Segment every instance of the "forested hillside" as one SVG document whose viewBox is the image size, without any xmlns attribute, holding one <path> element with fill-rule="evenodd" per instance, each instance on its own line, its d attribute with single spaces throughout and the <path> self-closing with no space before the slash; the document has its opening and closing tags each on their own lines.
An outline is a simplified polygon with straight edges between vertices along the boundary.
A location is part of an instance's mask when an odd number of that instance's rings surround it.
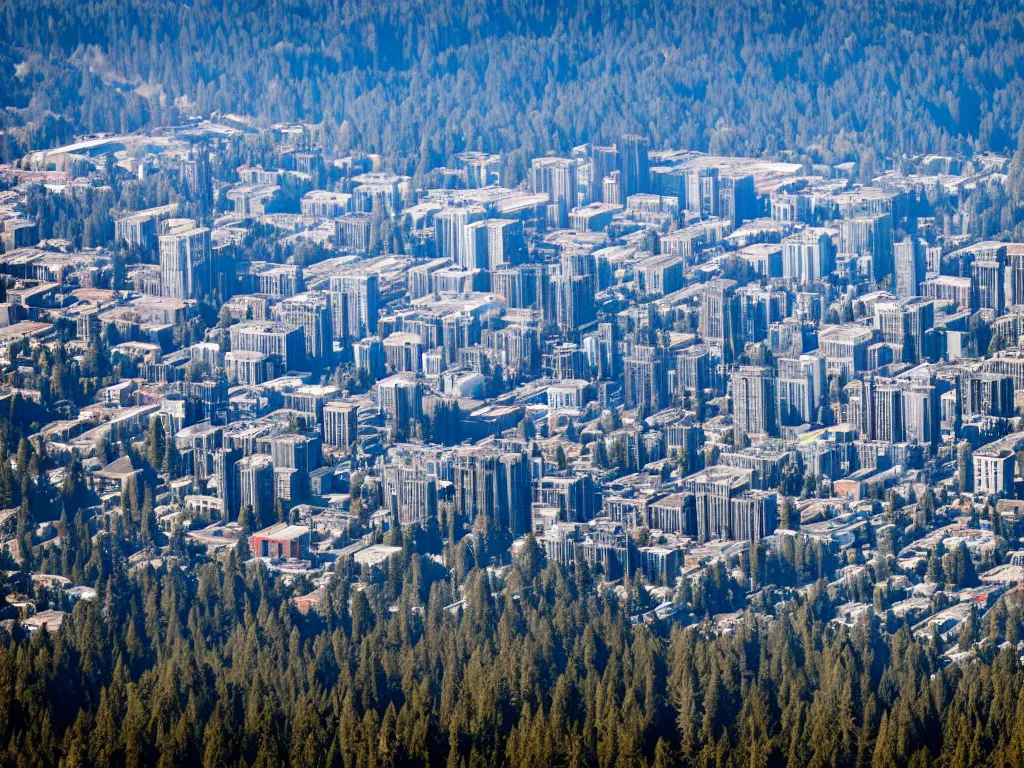
<svg viewBox="0 0 1024 768">
<path fill-rule="evenodd" d="M 97 603 L 80 603 L 60 633 L 0 644 L 0 764 L 86 766 L 398 766 L 737 766 L 1018 766 L 1024 762 L 1024 673 L 1011 646 L 998 650 L 999 641 L 1021 637 L 1020 604 L 996 607 L 988 627 L 970 626 L 967 635 L 992 639 L 969 666 L 940 666 L 936 639 L 914 640 L 906 627 L 886 634 L 873 617 L 848 630 L 831 623 L 822 584 L 765 630 L 751 613 L 732 636 L 711 636 L 693 628 L 662 637 L 648 625 L 632 625 L 616 600 L 595 593 L 588 575 L 546 566 L 529 544 L 505 584 L 471 571 L 461 618 L 441 608 L 455 597 L 410 536 L 388 570 L 364 590 L 353 590 L 343 572 L 327 590 L 318 615 L 302 616 L 288 603 L 280 578 L 272 581 L 258 562 L 246 572 L 234 559 L 201 565 L 194 579 L 177 567 L 126 574 L 115 551 Z"/>
<path fill-rule="evenodd" d="M 21 143 L 4 148 L 5 155 L 67 139 L 75 131 L 124 131 L 216 110 L 254 115 L 264 120 L 323 123 L 331 149 L 353 146 L 382 153 L 396 169 L 409 173 L 445 163 L 453 152 L 468 148 L 509 152 L 512 177 L 521 176 L 528 156 L 589 141 L 611 141 L 629 129 L 650 135 L 653 147 L 672 146 L 757 155 L 788 150 L 825 163 L 903 153 L 1003 150 L 1013 146 L 1024 117 L 1024 9 L 1011 0 L 969 4 L 951 0 L 880 3 L 863 0 L 726 0 L 720 3 L 668 0 L 654 2 L 419 0 L 283 0 L 279 2 L 7 0 L 0 14 L 0 91 L 6 124 L 26 129 L 10 134 Z"/>
</svg>

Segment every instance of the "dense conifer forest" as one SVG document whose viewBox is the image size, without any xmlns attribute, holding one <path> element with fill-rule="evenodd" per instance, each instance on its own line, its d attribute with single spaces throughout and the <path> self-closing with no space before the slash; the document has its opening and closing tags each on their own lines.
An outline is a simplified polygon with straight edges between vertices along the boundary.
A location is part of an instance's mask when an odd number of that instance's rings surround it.
<svg viewBox="0 0 1024 768">
<path fill-rule="evenodd" d="M 850 628 L 831 622 L 823 581 L 765 625 L 748 612 L 729 636 L 707 633 L 701 625 L 663 635 L 653 626 L 631 623 L 619 599 L 598 593 L 588 572 L 546 565 L 531 539 L 502 582 L 475 568 L 466 575 L 465 603 L 446 611 L 457 595 L 427 554 L 432 536 L 413 529 L 402 542 L 403 549 L 365 589 L 354 590 L 344 568 L 328 586 L 319 613 L 300 614 L 258 561 L 243 569 L 233 553 L 186 576 L 187 551 L 158 571 L 146 565 L 127 573 L 114 547 L 95 556 L 100 601 L 80 604 L 58 634 L 7 637 L 0 645 L 0 764 L 12 765 L 119 766 L 234 765 L 373 766 L 859 766 L 1015 766 L 1024 763 L 1024 672 L 1011 645 L 1023 635 L 1024 615 L 1016 598 L 1004 598 L 985 624 L 968 626 L 965 639 L 987 639 L 967 666 L 940 664 L 941 639 L 914 639 L 909 629 L 865 618 Z M 724 586 L 711 571 L 696 587 L 712 593 Z M 628 601 L 643 599 L 628 583 Z"/>
<path fill-rule="evenodd" d="M 771 0 L 613 2 L 605 0 L 486 2 L 475 0 L 321 0 L 157 2 L 153 0 L 8 0 L 0 11 L 0 96 L 7 133 L 5 156 L 66 140 L 76 131 L 122 131 L 179 121 L 189 114 L 239 113 L 270 121 L 300 121 L 322 125 L 331 151 L 352 147 L 380 153 L 401 173 L 425 172 L 464 148 L 507 153 L 513 178 L 524 176 L 527 157 L 589 141 L 612 141 L 630 129 L 649 135 L 654 148 L 672 146 L 755 156 L 790 151 L 821 163 L 859 160 L 870 165 L 890 156 L 926 152 L 1004 151 L 1013 147 L 1024 116 L 1024 21 L 1019 3 L 1006 0 L 970 4 L 951 0 L 881 3 L 862 0 Z"/>
<path fill-rule="evenodd" d="M 176 527 L 159 559 L 154 504 L 158 473 L 176 474 L 178 450 L 155 419 L 140 450 L 124 446 L 140 475 L 126 486 L 121 513 L 91 520 L 86 512 L 98 502 L 76 458 L 57 487 L 29 437 L 70 409 L 93 402 L 101 388 L 137 373 L 138 364 L 107 352 L 120 340 L 109 329 L 80 356 L 19 341 L 0 372 L 10 385 L 38 391 L 38 400 L 15 395 L 0 422 L 0 509 L 19 510 L 7 524 L 26 558 L 0 560 L 0 595 L 33 594 L 41 608 L 65 606 L 63 593 L 34 586 L 29 574 L 62 575 L 99 595 L 77 603 L 58 632 L 0 628 L 0 766 L 320 766 L 336 768 L 539 766 L 752 768 L 795 767 L 1024 766 L 1024 600 L 1010 591 L 980 621 L 973 611 L 954 649 L 935 633 L 919 635 L 881 607 L 852 622 L 835 622 L 837 603 L 873 601 L 873 579 L 843 585 L 833 551 L 801 537 L 790 558 L 753 547 L 741 579 L 719 563 L 679 585 L 672 599 L 685 622 L 650 621 L 653 598 L 638 578 L 626 576 L 612 589 L 582 563 L 570 571 L 547 561 L 531 536 L 509 563 L 508 542 L 485 530 L 392 529 L 386 541 L 402 548 L 378 570 L 360 573 L 341 561 L 313 611 L 302 613 L 294 598 L 314 591 L 307 577 L 273 578 L 245 543 L 212 559 Z M 530 158 L 639 131 L 655 149 L 671 147 L 831 164 L 855 160 L 864 179 L 904 156 L 927 153 L 1011 155 L 1005 186 L 974 188 L 956 203 L 972 215 L 965 230 L 982 237 L 1024 230 L 1024 6 L 1011 0 L 965 3 L 954 0 L 727 0 L 720 2 L 573 0 L 193 0 L 6 0 L 0 7 L 0 163 L 95 132 L 131 132 L 219 114 L 314 126 L 330 158 L 354 151 L 379 153 L 385 168 L 421 179 L 466 149 L 504 153 L 509 187 L 524 179 Z M 67 238 L 76 249 L 113 245 L 115 213 L 182 200 L 183 214 L 212 216 L 165 177 L 129 178 L 110 165 L 109 185 L 64 199 L 31 189 L 25 207 L 45 238 Z M 928 561 L 929 581 L 972 587 L 979 577 L 964 546 Z M 272 162 L 257 132 L 223 145 L 218 179 L 245 161 Z M 195 318 L 175 329 L 175 346 L 187 346 L 218 324 L 219 297 L 211 289 Z M 252 259 L 301 262 L 310 251 L 285 252 L 255 227 L 242 245 Z M 440 412 L 427 427 L 437 442 L 451 443 L 459 413 Z M 953 199 L 915 200 L 914 217 L 951 215 Z M 33 550 L 33 529 L 52 522 L 62 545 Z M 126 259 L 142 255 L 116 253 L 112 284 L 123 284 Z M 115 445 L 96 446 L 103 465 L 116 457 Z M 973 464 L 963 447 L 961 488 Z M 713 618 L 735 612 L 730 632 Z M 246 519 L 243 531 L 272 521 Z"/>
</svg>

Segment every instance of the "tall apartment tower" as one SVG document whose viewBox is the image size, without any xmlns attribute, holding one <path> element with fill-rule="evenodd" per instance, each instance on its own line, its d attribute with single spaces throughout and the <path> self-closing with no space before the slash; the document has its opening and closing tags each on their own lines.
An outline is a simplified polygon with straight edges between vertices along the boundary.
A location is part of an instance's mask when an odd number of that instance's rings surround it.
<svg viewBox="0 0 1024 768">
<path fill-rule="evenodd" d="M 316 367 L 328 363 L 333 353 L 331 304 L 327 292 L 308 292 L 282 300 L 278 306 L 281 320 L 286 325 L 303 328 L 307 360 Z"/>
<path fill-rule="evenodd" d="M 209 153 L 205 146 L 201 145 L 190 153 L 188 158 L 182 160 L 179 167 L 179 173 L 190 198 L 198 202 L 206 209 L 212 208 L 213 198 L 212 172 L 209 157 Z"/>
<path fill-rule="evenodd" d="M 486 221 L 487 255 L 487 261 L 485 268 L 492 272 L 498 269 L 516 266 L 522 262 L 526 249 L 523 231 L 522 222 L 503 219 L 491 219 Z"/>
<path fill-rule="evenodd" d="M 467 224 L 465 228 L 464 247 L 458 264 L 468 270 L 481 269 L 489 272 L 520 264 L 525 248 L 522 225 L 519 221 L 503 219 L 484 219 Z"/>
<path fill-rule="evenodd" d="M 893 272 L 893 234 L 892 216 L 886 212 L 840 220 L 839 224 L 840 234 L 840 252 L 862 256 L 871 255 L 873 270 L 873 279 L 879 280 Z"/>
<path fill-rule="evenodd" d="M 905 441 L 903 410 L 903 395 L 899 384 L 891 379 L 877 379 L 875 383 L 874 396 L 874 438 L 882 442 L 899 443 Z"/>
<path fill-rule="evenodd" d="M 735 291 L 736 281 L 728 279 L 716 278 L 707 282 L 703 289 L 699 318 L 699 334 L 704 341 L 719 348 L 722 354 L 722 359 L 727 363 L 732 361 L 740 344 L 739 332 L 741 327 L 739 311 L 740 303 Z"/>
<path fill-rule="evenodd" d="M 386 356 L 382 340 L 377 336 L 372 336 L 352 344 L 353 363 L 357 372 L 365 373 L 373 380 L 377 380 L 384 375 L 386 367 Z"/>
<path fill-rule="evenodd" d="M 818 355 L 807 354 L 796 358 L 779 358 L 778 363 L 778 376 L 777 391 L 779 404 L 778 411 L 779 421 L 782 426 L 796 426 L 807 423 L 814 423 L 817 418 L 817 410 L 825 391 L 826 381 L 825 359 Z"/>
<path fill-rule="evenodd" d="M 188 299 L 198 299 L 202 293 L 212 288 L 212 267 L 210 229 L 192 225 L 179 228 L 159 237 L 159 255 L 161 282 L 161 295 L 169 298 Z"/>
<path fill-rule="evenodd" d="M 624 377 L 624 398 L 627 408 L 637 408 L 644 407 L 650 414 L 669 406 L 669 395 L 666 366 L 663 353 L 660 347 L 645 345 L 635 345 L 631 354 L 623 359 Z"/>
<path fill-rule="evenodd" d="M 388 504 L 398 524 L 402 526 L 425 523 L 437 515 L 437 482 L 435 477 L 424 470 L 423 466 L 400 464 L 396 466 L 388 466 L 384 472 L 384 482 Z"/>
<path fill-rule="evenodd" d="M 556 211 L 557 226 L 564 227 L 568 225 L 568 212 L 578 204 L 576 163 L 571 159 L 552 157 L 534 158 L 529 171 L 529 185 L 532 192 L 549 194 L 549 203 Z"/>
<path fill-rule="evenodd" d="M 559 274 L 552 279 L 552 285 L 555 292 L 555 311 L 557 325 L 563 333 L 573 334 L 596 319 L 595 284 L 595 276 L 588 275 Z"/>
<path fill-rule="evenodd" d="M 515 537 L 530 531 L 532 512 L 530 464 L 527 454 L 472 447 L 457 449 L 453 469 L 456 512 L 471 524 L 480 514 L 486 514 L 498 525 L 507 528 Z"/>
<path fill-rule="evenodd" d="M 645 137 L 635 134 L 627 134 L 622 137 L 619 148 L 621 179 L 620 177 L 622 201 L 631 195 L 650 191 L 649 143 Z"/>
<path fill-rule="evenodd" d="M 484 209 L 480 206 L 470 206 L 466 207 L 451 207 L 437 213 L 434 218 L 435 234 L 438 255 L 451 260 L 457 264 L 463 264 L 465 259 L 467 230 L 467 225 L 483 218 L 485 213 Z"/>
<path fill-rule="evenodd" d="M 920 295 L 920 285 L 926 278 L 926 247 L 918 238 L 908 237 L 894 246 L 895 291 L 897 299 L 906 299 Z"/>
<path fill-rule="evenodd" d="M 973 287 L 975 292 L 975 305 L 980 309 L 989 309 L 998 317 L 1004 313 L 1006 304 L 1005 277 L 1005 249 L 1001 249 L 991 253 L 987 253 L 976 258 L 972 266 Z"/>
<path fill-rule="evenodd" d="M 756 434 L 777 435 L 777 427 L 775 377 L 771 368 L 759 366 L 742 366 L 733 376 L 733 414 L 735 441 L 737 446 L 743 445 L 747 435 Z"/>
<path fill-rule="evenodd" d="M 273 511 L 274 497 L 274 468 L 271 458 L 263 454 L 252 454 L 239 460 L 235 466 L 240 510 L 250 505 L 252 509 L 252 525 L 257 525 L 259 521 L 268 520 Z"/>
<path fill-rule="evenodd" d="M 241 451 L 236 448 L 217 448 L 212 453 L 212 476 L 216 479 L 217 497 L 222 500 L 224 512 L 227 519 L 236 519 L 240 509 L 240 497 L 235 467 L 241 456 Z"/>
<path fill-rule="evenodd" d="M 463 248 L 456 263 L 460 266 L 469 270 L 479 269 L 488 270 L 488 237 L 486 220 L 479 220 L 465 225 L 463 239 Z"/>
<path fill-rule="evenodd" d="M 703 219 L 719 215 L 720 197 L 719 171 L 715 166 L 688 170 L 685 175 L 685 208 L 688 212 L 696 215 Z"/>
<path fill-rule="evenodd" d="M 604 179 L 619 170 L 619 153 L 616 146 L 605 147 L 601 146 L 593 146 L 591 152 L 590 194 L 591 202 L 599 200 L 620 204 L 625 201 L 618 198 L 611 200 L 603 198 L 603 185 Z"/>
<path fill-rule="evenodd" d="M 330 285 L 332 320 L 334 337 L 343 340 L 362 339 L 377 332 L 379 297 L 379 282 L 376 274 L 368 273 L 349 273 L 330 277 Z"/>
<path fill-rule="evenodd" d="M 604 203 L 613 204 L 621 204 L 622 199 L 621 172 L 617 170 L 612 172 L 603 179 L 601 199 Z"/>
<path fill-rule="evenodd" d="M 353 446 L 356 440 L 358 431 L 358 406 L 354 403 L 339 401 L 333 401 L 325 404 L 323 411 L 323 442 L 328 445 L 348 450 Z"/>
<path fill-rule="evenodd" d="M 835 264 L 835 250 L 831 237 L 821 228 L 809 228 L 783 239 L 782 244 L 782 269 L 784 278 L 796 280 L 801 286 L 820 282 L 833 271 Z"/>
</svg>

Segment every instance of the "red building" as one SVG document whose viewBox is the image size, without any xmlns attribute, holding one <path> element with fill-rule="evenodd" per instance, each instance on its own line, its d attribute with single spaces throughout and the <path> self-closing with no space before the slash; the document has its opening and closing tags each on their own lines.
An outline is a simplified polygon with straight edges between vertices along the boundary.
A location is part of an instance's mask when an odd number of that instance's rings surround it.
<svg viewBox="0 0 1024 768">
<path fill-rule="evenodd" d="M 250 551 L 257 557 L 308 559 L 309 549 L 310 530 L 307 526 L 292 525 L 280 522 L 254 533 L 249 538 Z"/>
</svg>

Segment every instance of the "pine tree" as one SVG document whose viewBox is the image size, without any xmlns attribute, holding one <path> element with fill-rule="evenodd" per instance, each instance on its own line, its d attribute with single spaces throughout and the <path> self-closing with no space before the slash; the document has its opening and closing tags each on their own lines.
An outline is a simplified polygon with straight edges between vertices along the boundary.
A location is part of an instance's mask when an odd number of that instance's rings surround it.
<svg viewBox="0 0 1024 768">
<path fill-rule="evenodd" d="M 958 466 L 957 475 L 957 480 L 960 490 L 964 492 L 972 492 L 974 488 L 973 465 L 973 454 L 970 444 L 963 440 L 958 446 L 957 453 Z"/>
</svg>

